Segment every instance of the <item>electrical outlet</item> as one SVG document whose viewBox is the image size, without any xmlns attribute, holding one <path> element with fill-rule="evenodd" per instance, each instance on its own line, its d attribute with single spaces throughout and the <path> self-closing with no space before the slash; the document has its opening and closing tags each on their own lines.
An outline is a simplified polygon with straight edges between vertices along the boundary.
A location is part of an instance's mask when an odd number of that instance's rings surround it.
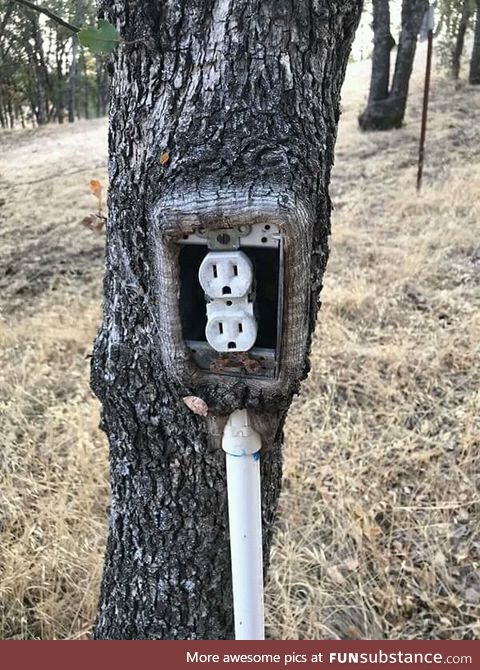
<svg viewBox="0 0 480 670">
<path fill-rule="evenodd" d="M 214 251 L 207 254 L 201 264 L 199 271 L 199 282 L 208 297 L 212 299 L 229 297 L 238 298 L 245 296 L 251 291 L 253 282 L 253 264 L 246 254 L 240 251 Z"/>
<path fill-rule="evenodd" d="M 209 229 L 199 227 L 193 232 L 183 234 L 179 241 L 181 248 L 179 256 L 180 276 L 180 316 L 184 340 L 198 368 L 204 372 L 223 375 L 275 379 L 278 375 L 282 335 L 283 301 L 283 236 L 278 226 L 268 220 L 262 223 L 242 224 L 231 228 Z"/>
<path fill-rule="evenodd" d="M 205 292 L 207 317 L 205 333 L 207 341 L 216 352 L 245 352 L 252 348 L 255 343 L 257 332 L 257 325 L 254 314 L 252 301 L 253 269 L 252 263 L 246 254 L 237 250 L 215 251 L 207 253 L 200 266 L 198 275 L 200 284 Z"/>
<path fill-rule="evenodd" d="M 253 306 L 246 297 L 241 299 L 221 300 L 217 299 L 207 303 L 207 324 L 205 332 L 207 340 L 211 347 L 219 352 L 246 352 L 254 346 L 257 336 L 257 323 L 253 313 Z"/>
</svg>

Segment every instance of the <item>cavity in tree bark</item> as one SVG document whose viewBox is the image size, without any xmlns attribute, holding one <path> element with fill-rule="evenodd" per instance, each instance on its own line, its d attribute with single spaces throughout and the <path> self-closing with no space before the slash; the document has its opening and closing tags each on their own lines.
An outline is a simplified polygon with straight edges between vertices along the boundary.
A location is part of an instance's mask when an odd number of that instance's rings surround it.
<svg viewBox="0 0 480 670">
<path fill-rule="evenodd" d="M 401 127 L 404 118 L 408 96 L 409 82 L 413 66 L 417 40 L 423 17 L 428 6 L 428 0 L 403 0 L 402 7 L 402 24 L 398 47 L 392 84 L 387 96 L 382 99 L 376 99 L 370 98 L 366 110 L 359 116 L 359 125 L 364 130 L 386 130 Z M 372 67 L 372 83 L 377 75 Z M 381 15 L 386 20 L 386 13 Z"/>
<path fill-rule="evenodd" d="M 469 83 L 475 85 L 480 85 L 480 0 L 476 0 L 476 15 L 473 48 L 470 64 Z"/>
<path fill-rule="evenodd" d="M 107 229 L 104 315 L 92 359 L 92 387 L 103 404 L 102 423 L 110 441 L 112 496 L 108 541 L 95 637 L 113 639 L 221 639 L 233 636 L 232 607 L 224 457 L 220 444 L 221 430 L 231 410 L 246 406 L 263 438 L 262 458 L 264 543 L 266 564 L 281 479 L 281 448 L 284 419 L 292 398 L 308 369 L 308 353 L 328 251 L 330 216 L 329 184 L 339 112 L 340 89 L 361 7 L 358 0 L 237 0 L 194 0 L 130 3 L 119 0 L 104 0 L 100 10 L 119 28 L 126 43 L 114 57 L 110 107 L 109 218 Z M 286 234 L 301 229 L 297 244 L 286 249 L 286 297 L 299 285 L 305 288 L 297 305 L 290 302 L 286 312 L 280 382 L 271 386 L 196 372 L 181 337 L 178 306 L 178 249 L 174 238 L 186 228 L 227 226 L 266 217 L 278 218 Z M 181 400 L 186 395 L 200 396 L 209 406 L 208 420 L 192 413 Z"/>
</svg>

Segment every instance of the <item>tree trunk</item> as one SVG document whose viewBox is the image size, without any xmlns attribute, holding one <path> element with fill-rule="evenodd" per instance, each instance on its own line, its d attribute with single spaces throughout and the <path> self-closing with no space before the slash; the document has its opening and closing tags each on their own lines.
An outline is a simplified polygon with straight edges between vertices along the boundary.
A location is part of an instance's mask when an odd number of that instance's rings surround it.
<svg viewBox="0 0 480 670">
<path fill-rule="evenodd" d="M 84 118 L 89 120 L 90 116 L 90 105 L 89 107 L 90 99 L 90 84 L 88 74 L 87 62 L 86 59 L 85 54 L 82 50 L 81 55 L 81 60 L 83 79 L 83 98 Z"/>
<path fill-rule="evenodd" d="M 456 35 L 455 44 L 452 55 L 452 76 L 455 80 L 459 79 L 461 64 L 461 59 L 464 47 L 465 36 L 468 26 L 469 20 L 471 15 L 470 0 L 464 0 L 462 11 Z"/>
<path fill-rule="evenodd" d="M 389 0 L 373 0 L 373 22 L 372 26 L 374 34 L 374 45 L 372 59 L 372 67 L 369 98 L 369 104 L 375 103 L 388 97 L 390 78 L 390 53 L 395 43 L 390 31 L 390 15 Z"/>
<path fill-rule="evenodd" d="M 2 128 L 6 128 L 6 116 L 3 98 L 1 88 L 0 89 L 0 127 Z"/>
<path fill-rule="evenodd" d="M 97 91 L 97 99 L 96 103 L 97 107 L 97 117 L 105 116 L 107 112 L 108 100 L 108 85 L 109 87 L 108 74 L 105 59 L 101 54 L 96 54 L 95 57 L 96 77 Z"/>
<path fill-rule="evenodd" d="M 34 53 L 36 94 L 36 119 L 39 126 L 47 123 L 49 119 L 48 103 L 49 99 L 48 93 L 49 89 L 49 80 L 48 69 L 45 62 L 45 57 L 43 45 L 43 39 L 39 19 L 37 14 L 33 12 L 32 16 L 34 45 L 35 49 Z"/>
<path fill-rule="evenodd" d="M 57 34 L 56 47 L 56 81 L 55 94 L 56 117 L 59 123 L 63 125 L 65 113 L 64 77 L 63 69 L 64 51 L 64 46 L 59 41 L 58 35 Z"/>
<path fill-rule="evenodd" d="M 423 17 L 428 6 L 428 0 L 403 0 L 402 7 L 402 26 L 398 46 L 393 79 L 389 96 L 382 100 L 369 102 L 367 108 L 359 118 L 359 125 L 364 130 L 388 130 L 394 128 L 398 128 L 402 125 L 406 109 L 410 77 L 412 71 L 418 34 L 421 26 Z"/>
<path fill-rule="evenodd" d="M 72 45 L 71 60 L 68 77 L 68 120 L 71 124 L 75 121 L 76 107 L 77 74 L 78 40 L 75 35 L 72 39 Z"/>
<path fill-rule="evenodd" d="M 77 98 L 77 90 L 79 75 L 79 65 L 78 60 L 79 44 L 77 35 L 73 35 L 71 39 L 71 60 L 68 77 L 68 121 L 71 123 L 75 121 L 75 116 L 79 117 Z M 72 19 L 72 23 L 78 26 L 83 25 L 86 21 L 86 8 L 84 3 L 77 1 L 74 6 L 74 11 Z"/>
<path fill-rule="evenodd" d="M 473 85 L 480 85 L 480 0 L 476 0 L 476 19 L 475 26 L 473 47 L 470 65 L 469 79 L 469 83 Z"/>
<path fill-rule="evenodd" d="M 134 3 L 105 0 L 100 9 L 120 30 L 126 44 L 115 56 L 110 105 L 109 187 L 104 313 L 92 360 L 92 387 L 102 403 L 102 426 L 109 436 L 112 494 L 109 531 L 95 639 L 225 639 L 233 636 L 232 604 L 224 459 L 220 441 L 224 424 L 232 410 L 246 406 L 262 436 L 261 462 L 265 561 L 267 565 L 273 521 L 280 488 L 282 429 L 291 398 L 308 372 L 308 353 L 328 251 L 330 204 L 328 191 L 339 112 L 340 89 L 361 7 L 361 1 L 275 0 L 194 0 Z M 184 229 L 213 228 L 272 218 L 284 225 L 286 235 L 298 225 L 298 243 L 285 249 L 285 299 L 291 309 L 286 311 L 279 380 L 270 386 L 224 375 L 200 373 L 189 359 L 179 328 L 177 244 Z M 188 395 L 200 396 L 210 408 L 207 419 L 192 413 L 181 400 Z M 299 309 L 289 300 L 300 285 Z M 159 161 L 168 151 L 169 161 Z"/>
</svg>

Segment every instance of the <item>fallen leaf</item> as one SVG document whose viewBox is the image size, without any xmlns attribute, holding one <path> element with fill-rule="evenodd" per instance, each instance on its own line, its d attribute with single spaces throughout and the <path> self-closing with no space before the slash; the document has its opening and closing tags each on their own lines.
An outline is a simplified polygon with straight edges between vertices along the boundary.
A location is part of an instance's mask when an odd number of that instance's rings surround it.
<svg viewBox="0 0 480 670">
<path fill-rule="evenodd" d="M 208 412 L 208 406 L 205 401 L 198 397 L 194 396 L 186 396 L 182 398 L 182 399 L 186 406 L 194 413 L 201 416 L 207 416 Z"/>
</svg>

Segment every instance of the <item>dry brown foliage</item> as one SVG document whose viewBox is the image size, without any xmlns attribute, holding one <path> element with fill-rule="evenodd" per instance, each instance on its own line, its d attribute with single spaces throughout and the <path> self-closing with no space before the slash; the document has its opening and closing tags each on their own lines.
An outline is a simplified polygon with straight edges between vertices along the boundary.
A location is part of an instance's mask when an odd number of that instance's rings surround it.
<svg viewBox="0 0 480 670">
<path fill-rule="evenodd" d="M 355 117 L 367 87 L 368 64 L 347 84 L 333 184 L 334 205 L 332 249 L 312 359 L 314 369 L 292 408 L 286 431 L 284 488 L 267 592 L 269 635 L 278 638 L 480 638 L 479 344 L 480 340 L 480 92 L 467 88 L 457 91 L 447 82 L 434 82 L 423 195 L 415 195 L 415 165 L 421 92 L 417 81 L 413 88 L 407 127 L 397 132 L 363 135 L 357 131 Z M 105 181 L 105 125 L 100 122 L 83 122 L 72 128 L 53 128 L 1 137 L 0 183 L 8 193 L 2 208 L 0 293 L 4 312 L 0 325 L 0 431 L 3 446 L 0 467 L 1 540 L 0 551 L 0 637 L 19 639 L 85 638 L 94 616 L 105 536 L 108 499 L 107 449 L 104 436 L 98 429 L 98 405 L 88 389 L 88 358 L 100 310 L 103 237 L 94 237 L 78 225 L 79 215 L 91 206 L 87 183 L 93 173 Z"/>
</svg>

